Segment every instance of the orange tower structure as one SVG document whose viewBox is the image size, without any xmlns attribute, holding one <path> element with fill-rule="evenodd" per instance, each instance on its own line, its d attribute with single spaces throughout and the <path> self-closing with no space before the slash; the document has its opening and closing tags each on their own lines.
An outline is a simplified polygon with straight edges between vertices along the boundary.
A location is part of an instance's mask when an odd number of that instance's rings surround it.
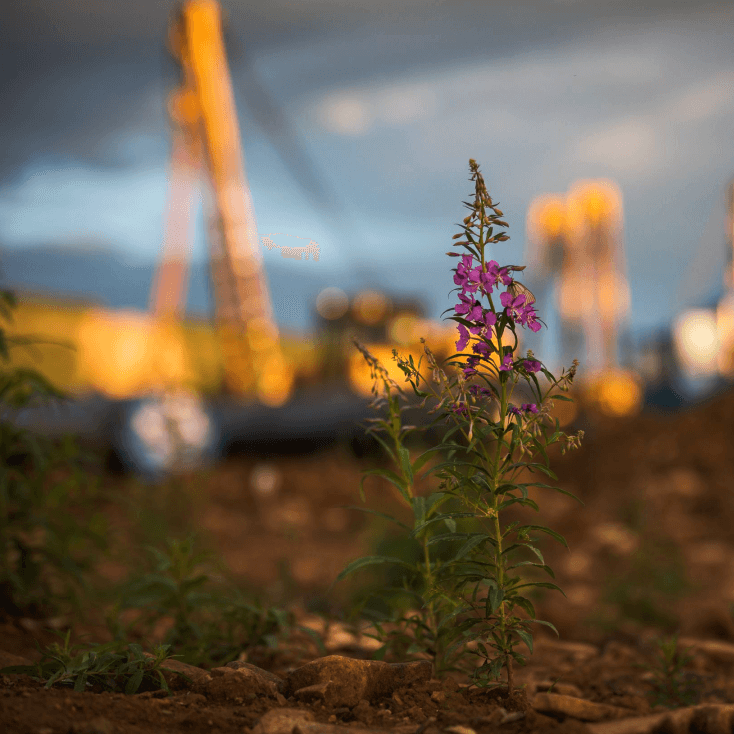
<svg viewBox="0 0 734 734">
<path fill-rule="evenodd" d="M 169 201 L 163 255 L 151 293 L 151 310 L 160 320 L 176 320 L 184 310 L 190 241 L 191 213 L 195 189 L 202 181 L 208 181 L 211 194 L 210 232 L 210 259 L 215 301 L 215 317 L 223 354 L 225 387 L 231 394 L 254 396 L 265 404 L 277 405 L 286 401 L 292 388 L 293 372 L 282 354 L 278 329 L 274 319 L 260 251 L 255 217 L 243 162 L 243 153 L 233 92 L 223 40 L 221 10 L 216 0 L 186 0 L 180 7 L 170 27 L 169 48 L 181 67 L 181 84 L 169 97 L 169 114 L 172 125 L 172 146 Z"/>
</svg>

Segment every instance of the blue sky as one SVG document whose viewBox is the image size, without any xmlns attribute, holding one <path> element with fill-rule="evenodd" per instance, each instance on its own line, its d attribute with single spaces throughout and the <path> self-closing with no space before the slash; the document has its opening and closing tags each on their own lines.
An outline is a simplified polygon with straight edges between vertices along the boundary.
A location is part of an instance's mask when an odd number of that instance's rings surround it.
<svg viewBox="0 0 734 734">
<path fill-rule="evenodd" d="M 447 250 L 469 192 L 467 159 L 477 158 L 492 196 L 500 202 L 510 224 L 511 243 L 493 256 L 501 262 L 522 262 L 525 250 L 525 216 L 531 200 L 538 194 L 567 191 L 578 178 L 611 178 L 620 186 L 624 200 L 625 240 L 635 329 L 667 324 L 684 304 L 696 303 L 719 288 L 726 251 L 724 188 L 734 175 L 734 58 L 731 53 L 734 7 L 724 2 L 651 2 L 643 10 L 627 2 L 436 3 L 427 0 L 288 2 L 266 3 L 227 2 L 233 78 L 240 110 L 247 169 L 260 232 L 284 232 L 314 239 L 322 245 L 319 266 L 332 286 L 351 283 L 357 270 L 367 268 L 393 288 L 448 292 L 451 286 Z M 106 247 L 134 258 L 154 260 L 160 251 L 167 190 L 168 131 L 164 111 L 165 95 L 176 75 L 161 59 L 169 3 L 132 1 L 125 13 L 100 2 L 46 4 L 33 0 L 12 19 L 0 92 L 14 104 L 0 125 L 0 141 L 10 157 L 0 170 L 0 247 L 18 248 L 49 244 Z M 280 137 L 263 128 L 263 110 L 251 93 L 254 78 L 282 112 L 287 125 Z M 201 217 L 193 249 L 196 260 L 206 257 L 206 241 Z M 296 276 L 304 263 L 284 263 Z M 324 191 L 314 195 L 314 176 Z"/>
</svg>

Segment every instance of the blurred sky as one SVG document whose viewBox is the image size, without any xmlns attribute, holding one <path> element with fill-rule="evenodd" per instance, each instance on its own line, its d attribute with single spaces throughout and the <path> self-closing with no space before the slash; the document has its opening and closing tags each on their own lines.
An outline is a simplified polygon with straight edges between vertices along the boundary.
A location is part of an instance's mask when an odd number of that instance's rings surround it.
<svg viewBox="0 0 734 734">
<path fill-rule="evenodd" d="M 342 286 L 365 272 L 395 288 L 428 291 L 433 317 L 449 306 L 452 262 L 445 255 L 473 185 L 468 181 L 468 158 L 478 159 L 492 198 L 501 202 L 513 239 L 493 255 L 500 262 L 523 263 L 526 213 L 531 199 L 542 193 L 565 192 L 578 177 L 612 177 L 624 196 L 626 258 L 632 290 L 633 326 L 644 329 L 669 322 L 682 303 L 697 303 L 719 288 L 726 255 L 724 188 L 734 175 L 734 55 L 734 6 L 730 1 L 520 0 L 476 4 L 430 0 L 226 0 L 227 40 L 259 233 L 278 232 L 313 238 L 322 246 L 319 267 L 331 285 Z M 0 248 L 21 248 L 42 245 L 105 247 L 150 261 L 158 256 L 162 240 L 169 140 L 164 98 L 178 77 L 164 46 L 172 3 L 153 0 L 25 0 L 4 11 L 0 49 L 0 145 Z M 283 262 L 276 252 L 264 253 L 266 268 L 274 257 L 296 277 L 306 262 Z M 194 257 L 204 259 L 207 244 L 199 221 Z"/>
</svg>

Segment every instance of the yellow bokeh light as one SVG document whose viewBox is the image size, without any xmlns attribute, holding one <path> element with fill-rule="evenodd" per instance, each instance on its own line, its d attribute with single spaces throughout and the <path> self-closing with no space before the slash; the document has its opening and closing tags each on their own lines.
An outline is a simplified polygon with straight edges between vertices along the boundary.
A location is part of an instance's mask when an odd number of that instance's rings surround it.
<svg viewBox="0 0 734 734">
<path fill-rule="evenodd" d="M 264 404 L 271 407 L 278 407 L 286 403 L 291 395 L 294 382 L 294 369 L 279 353 L 275 353 L 266 359 L 258 377 L 256 390 L 258 399 Z"/>
<path fill-rule="evenodd" d="M 529 235 L 532 240 L 553 241 L 561 237 L 564 231 L 566 219 L 566 207 L 565 196 L 550 194 L 536 197 L 531 204 L 527 215 Z"/>
<path fill-rule="evenodd" d="M 637 414 L 642 406 L 642 396 L 641 377 L 633 371 L 622 369 L 609 369 L 590 375 L 585 387 L 586 399 L 606 416 L 613 417 L 625 417 Z"/>
<path fill-rule="evenodd" d="M 273 348 L 278 342 L 279 336 L 277 328 L 270 320 L 264 317 L 257 317 L 250 320 L 247 324 L 246 334 L 249 347 L 255 352 L 263 352 Z"/>
<path fill-rule="evenodd" d="M 317 297 L 316 302 L 316 308 L 319 315 L 328 320 L 335 320 L 341 318 L 347 311 L 349 307 L 349 300 L 347 294 L 341 289 L 334 287 L 329 287 L 322 290 Z"/>
<path fill-rule="evenodd" d="M 370 367 L 361 353 L 351 354 L 348 367 L 348 372 L 350 384 L 358 394 L 369 397 L 374 381 L 371 376 Z M 366 345 L 367 350 L 382 363 L 391 378 L 408 392 L 412 393 L 412 389 L 406 381 L 405 375 L 393 359 L 392 351 L 393 347 L 384 345 Z M 399 356 L 407 359 L 411 353 L 417 367 L 421 352 L 419 349 L 414 349 L 409 352 L 398 351 Z M 427 370 L 422 369 L 421 374 L 427 377 Z"/>
<path fill-rule="evenodd" d="M 572 187 L 567 198 L 567 227 L 569 234 L 578 236 L 589 226 L 595 227 L 604 222 L 615 224 L 620 223 L 622 212 L 622 198 L 620 188 L 613 182 L 606 179 L 598 180 L 584 180 L 576 182 Z"/>
<path fill-rule="evenodd" d="M 389 312 L 391 308 L 391 302 L 384 294 L 377 291 L 366 290 L 359 293 L 354 299 L 353 308 L 355 319 L 361 323 L 370 326 L 378 324 Z"/>
<path fill-rule="evenodd" d="M 708 376 L 717 370 L 717 360 L 719 352 L 719 340 L 715 313 L 706 309 L 693 309 L 682 314 L 678 317 L 674 325 L 674 341 L 678 358 L 687 374 L 691 376 Z"/>
<path fill-rule="evenodd" d="M 413 314 L 400 313 L 391 320 L 388 329 L 388 333 L 389 339 L 403 346 L 416 342 L 421 337 L 417 333 L 421 320 Z"/>
</svg>

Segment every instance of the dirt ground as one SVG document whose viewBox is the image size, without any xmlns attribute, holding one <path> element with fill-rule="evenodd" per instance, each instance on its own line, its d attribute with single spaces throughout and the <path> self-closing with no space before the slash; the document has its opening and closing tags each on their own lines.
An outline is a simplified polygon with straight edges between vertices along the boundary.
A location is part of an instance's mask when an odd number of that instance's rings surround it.
<svg viewBox="0 0 734 734">
<path fill-rule="evenodd" d="M 535 651 L 524 668 L 515 669 L 518 692 L 508 701 L 500 690 L 489 695 L 470 688 L 461 676 L 420 682 L 351 707 L 293 696 L 228 696 L 211 683 L 177 691 L 171 699 L 154 692 L 132 695 L 72 691 L 58 684 L 49 690 L 25 676 L 0 676 L 0 732 L 11 734 L 146 734 L 156 732 L 302 732 L 334 732 L 345 727 L 373 731 L 393 729 L 412 734 L 516 732 L 592 732 L 610 734 L 655 731 L 734 731 L 726 704 L 734 704 L 734 563 L 734 392 L 682 414 L 590 423 L 582 450 L 551 458 L 561 486 L 577 495 L 586 506 L 545 489 L 530 495 L 539 503 L 543 522 L 566 537 L 570 550 L 551 542 L 540 546 L 566 597 L 554 591 L 535 596 L 537 617 L 550 621 L 560 630 L 560 641 L 537 630 Z M 169 496 L 161 489 L 161 513 L 174 507 L 183 521 L 195 517 L 235 576 L 245 585 L 292 607 L 301 623 L 321 631 L 323 623 L 317 611 L 342 616 L 355 586 L 337 585 L 329 596 L 326 590 L 349 560 L 371 552 L 384 539 L 385 527 L 342 505 L 360 505 L 358 490 L 361 472 L 375 464 L 371 457 L 356 458 L 340 447 L 309 456 L 272 458 L 236 456 Z M 636 665 L 652 662 L 655 638 L 677 630 L 694 655 L 684 674 L 698 706 L 681 712 L 678 719 L 664 720 L 668 709 L 648 703 L 652 675 Z M 0 667 L 39 658 L 33 641 L 50 642 L 42 621 L 6 619 L 0 627 Z M 284 678 L 319 654 L 303 640 L 293 640 L 274 652 L 259 648 L 243 651 L 241 659 Z M 337 622 L 326 633 L 328 653 L 368 660 L 375 646 Z M 400 514 L 401 507 L 386 484 L 368 478 L 366 506 Z M 272 709 L 297 709 L 311 713 L 299 722 L 262 718 Z M 112 518 L 116 534 L 132 533 L 120 516 Z M 436 479 L 419 485 L 419 492 L 436 488 Z M 98 627 L 94 641 L 105 641 L 103 627 Z M 108 573 L 111 579 L 121 571 L 110 563 Z"/>
</svg>

